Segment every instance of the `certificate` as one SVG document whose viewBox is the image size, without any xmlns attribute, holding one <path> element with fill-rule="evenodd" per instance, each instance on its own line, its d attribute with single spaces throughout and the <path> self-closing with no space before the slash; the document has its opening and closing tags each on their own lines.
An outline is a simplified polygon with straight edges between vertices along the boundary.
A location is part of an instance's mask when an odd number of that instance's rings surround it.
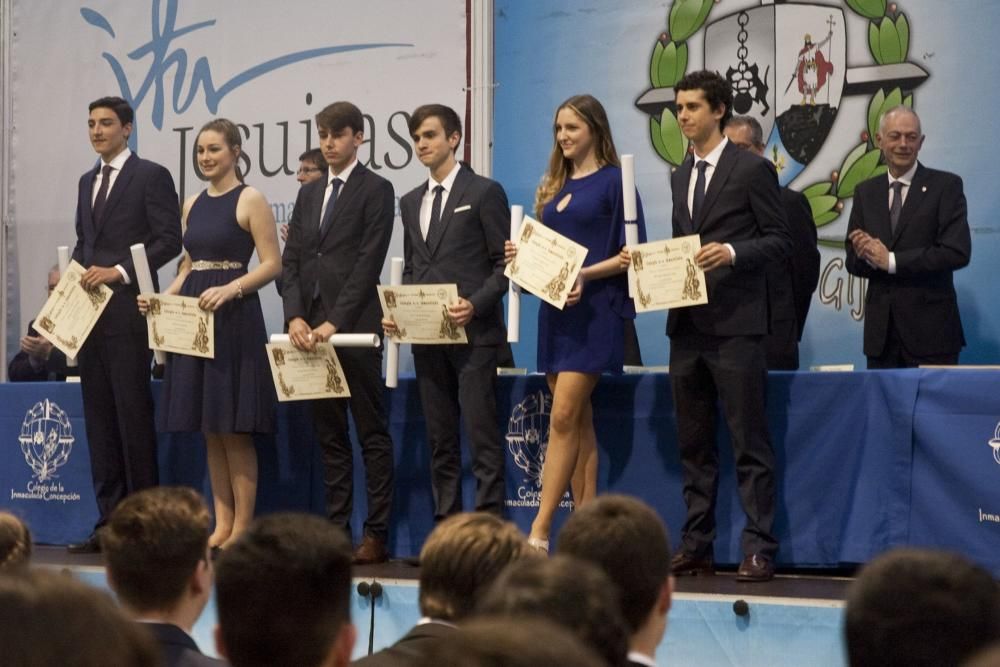
<svg viewBox="0 0 1000 667">
<path fill-rule="evenodd" d="M 148 345 L 150 349 L 205 358 L 214 358 L 214 312 L 201 309 L 198 305 L 199 298 L 160 294 L 148 294 L 149 308 L 147 315 Z"/>
<path fill-rule="evenodd" d="M 385 318 L 396 322 L 397 334 L 392 337 L 395 342 L 422 344 L 464 344 L 468 342 L 464 327 L 454 324 L 448 315 L 447 306 L 458 301 L 457 284 L 426 284 L 424 285 L 411 285 L 377 286 L 378 293 Z"/>
<path fill-rule="evenodd" d="M 267 343 L 266 350 L 279 402 L 290 401 L 349 397 L 350 394 L 342 368 L 333 346 L 328 343 L 317 344 L 312 352 L 301 351 L 290 343 Z"/>
<path fill-rule="evenodd" d="M 517 245 L 517 256 L 505 269 L 505 276 L 520 286 L 557 308 L 562 309 L 581 269 L 587 253 L 587 248 L 545 226 L 537 220 L 525 216 L 521 225 Z"/>
<path fill-rule="evenodd" d="M 637 312 L 643 312 L 699 305 L 708 303 L 704 271 L 694 263 L 694 256 L 701 247 L 699 234 L 636 245 L 630 248 L 631 262 L 628 272 L 629 282 Z"/>
<path fill-rule="evenodd" d="M 101 285 L 92 290 L 84 289 L 79 282 L 86 270 L 75 261 L 71 261 L 54 290 L 35 319 L 34 325 L 39 334 L 50 342 L 70 359 L 75 359 L 94 326 L 108 304 L 113 294 L 112 290 L 105 285 Z"/>
</svg>

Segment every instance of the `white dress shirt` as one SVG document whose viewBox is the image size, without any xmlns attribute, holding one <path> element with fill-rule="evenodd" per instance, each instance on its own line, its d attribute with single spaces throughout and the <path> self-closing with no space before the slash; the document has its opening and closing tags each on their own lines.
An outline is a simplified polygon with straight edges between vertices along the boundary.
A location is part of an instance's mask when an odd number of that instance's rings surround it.
<svg viewBox="0 0 1000 667">
<path fill-rule="evenodd" d="M 446 177 L 440 183 L 431 176 L 428 176 L 427 187 L 421 201 L 420 214 L 419 220 L 421 233 L 424 240 L 427 239 L 435 194 L 434 190 L 436 186 L 440 185 L 444 188 L 441 194 L 441 208 L 439 213 L 443 214 L 448 197 L 458 173 L 461 167 L 461 163 L 457 162 Z"/>
<path fill-rule="evenodd" d="M 887 173 L 889 184 L 888 206 L 891 209 L 894 194 L 892 188 L 893 184 L 898 181 L 902 183 L 900 194 L 901 198 L 901 208 L 905 203 L 909 189 L 918 166 L 916 162 L 908 171 L 898 178 L 893 177 L 891 173 Z M 896 266 L 895 253 L 890 251 L 889 254 L 887 273 L 891 274 L 896 274 Z"/>
<path fill-rule="evenodd" d="M 328 177 L 322 207 L 320 211 L 320 226 L 326 211 L 327 204 L 332 194 L 333 188 L 333 180 L 338 179 L 342 181 L 338 194 L 338 198 L 342 192 L 348 179 L 358 163 L 356 158 L 345 168 L 338 174 L 334 172 L 332 166 L 328 168 Z"/>
<path fill-rule="evenodd" d="M 695 223 L 693 212 L 694 195 L 698 174 L 697 165 L 699 161 L 705 161 L 707 165 L 705 169 L 705 192 L 707 193 L 715 169 L 728 142 L 728 138 L 724 136 L 717 146 L 704 157 L 699 156 L 693 152 L 694 162 L 688 186 L 687 204 L 692 222 Z M 730 263 L 735 265 L 735 251 L 732 245 L 728 243 L 722 244 L 729 250 L 730 256 Z"/>
<path fill-rule="evenodd" d="M 108 186 L 106 194 L 106 200 L 110 198 L 112 189 L 125 163 L 132 154 L 127 145 L 122 151 L 109 162 L 105 163 L 102 159 L 101 167 L 98 171 L 93 183 L 91 204 L 93 206 L 103 180 L 103 168 L 106 164 L 112 167 L 108 180 Z M 115 267 L 121 275 L 125 285 L 131 284 L 127 271 L 118 263 Z"/>
</svg>

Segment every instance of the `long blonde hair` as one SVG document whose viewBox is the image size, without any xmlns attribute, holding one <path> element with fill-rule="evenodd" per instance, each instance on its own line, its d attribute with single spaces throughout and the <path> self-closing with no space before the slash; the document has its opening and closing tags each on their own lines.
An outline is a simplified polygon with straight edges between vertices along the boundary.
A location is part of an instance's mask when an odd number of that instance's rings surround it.
<svg viewBox="0 0 1000 667">
<path fill-rule="evenodd" d="M 555 197 L 564 185 L 566 180 L 572 172 L 572 161 L 564 157 L 556 137 L 556 119 L 560 111 L 567 108 L 573 111 L 583 120 L 590 130 L 594 143 L 595 157 L 599 168 L 609 164 L 620 166 L 618 155 L 613 140 L 606 112 L 600 102 L 589 94 L 572 96 L 557 108 L 553 121 L 553 146 L 547 169 L 536 192 L 534 209 L 536 217 L 541 220 L 543 207 Z"/>
</svg>

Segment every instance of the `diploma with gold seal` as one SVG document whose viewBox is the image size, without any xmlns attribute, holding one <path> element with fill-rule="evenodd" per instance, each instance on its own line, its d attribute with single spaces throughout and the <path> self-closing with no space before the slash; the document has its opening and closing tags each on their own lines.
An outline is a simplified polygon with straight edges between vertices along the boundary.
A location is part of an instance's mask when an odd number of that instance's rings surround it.
<svg viewBox="0 0 1000 667">
<path fill-rule="evenodd" d="M 112 297 L 113 291 L 104 284 L 92 290 L 84 289 L 80 283 L 80 279 L 86 271 L 78 262 L 71 261 L 33 323 L 37 331 L 70 359 L 75 359 L 87 338 Z"/>
<path fill-rule="evenodd" d="M 333 346 L 328 343 L 318 343 L 312 352 L 301 351 L 290 343 L 267 343 L 266 350 L 279 402 L 290 401 L 349 397 L 350 393 L 343 370 Z"/>
<path fill-rule="evenodd" d="M 173 353 L 206 358 L 214 358 L 214 313 L 200 308 L 198 304 L 199 298 L 160 294 L 148 294 L 149 309 L 147 315 L 148 345 L 150 349 Z"/>
<path fill-rule="evenodd" d="M 468 340 L 464 327 L 454 324 L 448 315 L 447 306 L 455 303 L 458 299 L 457 284 L 425 284 L 423 285 L 407 285 L 377 286 L 378 293 L 385 318 L 396 322 L 397 334 L 393 336 L 394 342 L 420 344 L 466 344 Z"/>
<path fill-rule="evenodd" d="M 581 269 L 588 249 L 526 215 L 521 224 L 517 245 L 517 254 L 513 261 L 506 266 L 505 276 L 518 285 L 557 308 L 562 309 Z"/>
<path fill-rule="evenodd" d="M 630 247 L 631 261 L 628 271 L 628 277 L 636 311 L 643 312 L 699 305 L 708 303 L 708 299 L 704 272 L 694 261 L 694 256 L 701 247 L 699 234 L 651 242 Z"/>
</svg>

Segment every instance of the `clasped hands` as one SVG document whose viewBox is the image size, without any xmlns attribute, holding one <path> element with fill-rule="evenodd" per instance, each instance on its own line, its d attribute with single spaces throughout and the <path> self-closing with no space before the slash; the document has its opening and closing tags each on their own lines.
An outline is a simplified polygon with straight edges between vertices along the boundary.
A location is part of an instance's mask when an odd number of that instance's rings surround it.
<svg viewBox="0 0 1000 667">
<path fill-rule="evenodd" d="M 856 229 L 848 234 L 848 239 L 852 244 L 853 249 L 856 255 L 873 267 L 885 271 L 889 271 L 889 251 L 882 241 L 872 236 L 866 232 L 860 229 Z"/>
</svg>

